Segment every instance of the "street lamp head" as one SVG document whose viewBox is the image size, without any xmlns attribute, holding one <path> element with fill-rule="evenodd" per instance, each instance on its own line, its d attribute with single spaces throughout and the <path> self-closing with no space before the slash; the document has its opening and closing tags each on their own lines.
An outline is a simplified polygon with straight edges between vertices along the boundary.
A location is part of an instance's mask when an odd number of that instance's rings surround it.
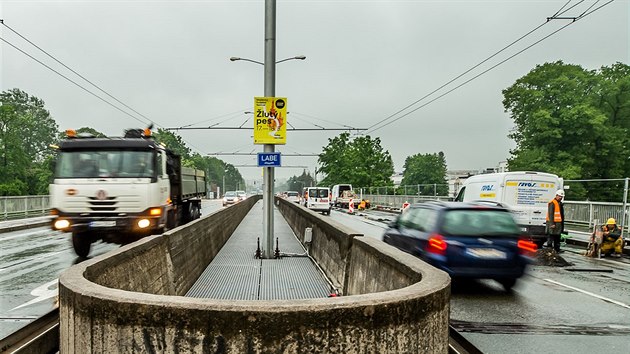
<svg viewBox="0 0 630 354">
<path fill-rule="evenodd" d="M 234 61 L 241 60 L 241 58 L 239 57 L 230 57 L 230 61 Z"/>
<path fill-rule="evenodd" d="M 302 55 L 298 56 L 295 56 L 294 59 L 305 60 L 306 58 L 306 56 Z"/>
</svg>

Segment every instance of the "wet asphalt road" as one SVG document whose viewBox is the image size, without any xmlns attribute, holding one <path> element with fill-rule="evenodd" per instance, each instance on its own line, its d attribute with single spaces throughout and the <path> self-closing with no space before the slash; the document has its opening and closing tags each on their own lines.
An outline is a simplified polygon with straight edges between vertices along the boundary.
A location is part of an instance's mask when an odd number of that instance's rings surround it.
<svg viewBox="0 0 630 354">
<path fill-rule="evenodd" d="M 630 353 L 630 260 L 626 258 L 620 260 L 606 259 L 599 260 L 582 257 L 580 248 L 568 249 L 562 257 L 576 265 L 568 268 L 532 266 L 511 293 L 506 293 L 498 283 L 488 280 L 454 283 L 452 287 L 451 308 L 451 322 L 469 340 L 485 353 Z M 45 227 L 0 234 L 0 338 L 5 336 L 51 310 L 55 303 L 57 292 L 57 278 L 65 269 L 80 261 L 73 252 L 68 234 L 54 232 Z M 366 235 L 381 240 L 387 220 L 395 216 L 385 212 L 371 212 L 370 219 L 334 211 L 331 215 L 332 219 Z M 119 247 L 111 244 L 98 243 L 92 246 L 91 258 Z M 204 201 L 202 212 L 204 216 L 221 207 L 220 201 Z M 577 271 L 572 272 L 569 268 L 602 270 L 598 272 Z"/>
<path fill-rule="evenodd" d="M 12 232 L 0 233 L 0 339 L 4 337 L 52 310 L 55 306 L 57 291 L 57 283 L 59 275 L 65 270 L 84 259 L 77 257 L 73 250 L 69 233 L 53 231 L 48 227 L 39 227 Z M 99 242 L 93 244 L 89 257 L 92 258 L 120 247 L 119 245 Z M 221 208 L 221 200 L 203 200 L 202 205 L 202 217 Z"/>
<path fill-rule="evenodd" d="M 565 246 L 565 252 L 560 255 L 574 266 L 567 267 L 530 266 L 526 275 L 520 279 L 511 293 L 506 293 L 499 284 L 491 280 L 456 282 L 452 283 L 451 310 L 451 324 L 484 353 L 630 353 L 630 259 L 596 259 L 583 257 L 581 248 Z M 332 219 L 370 237 L 381 239 L 386 225 L 386 219 L 393 219 L 394 215 L 383 212 L 370 213 L 368 218 L 337 211 L 331 214 Z M 384 221 L 374 221 L 380 218 Z"/>
</svg>

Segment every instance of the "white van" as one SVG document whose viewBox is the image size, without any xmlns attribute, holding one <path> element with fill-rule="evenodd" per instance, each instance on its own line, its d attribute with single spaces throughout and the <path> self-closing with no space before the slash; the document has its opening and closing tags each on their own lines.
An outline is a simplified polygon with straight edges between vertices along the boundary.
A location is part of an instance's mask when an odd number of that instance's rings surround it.
<svg viewBox="0 0 630 354">
<path fill-rule="evenodd" d="M 330 191 L 328 188 L 318 187 L 309 187 L 305 188 L 305 192 L 303 196 L 305 200 L 305 206 L 309 209 L 329 215 L 331 210 L 330 199 Z"/>
<path fill-rule="evenodd" d="M 553 199 L 557 190 L 563 188 L 563 180 L 556 175 L 542 172 L 503 172 L 505 173 L 482 174 L 469 177 L 464 182 L 455 200 L 464 202 L 473 201 L 484 201 L 498 203 L 511 210 L 516 221 L 523 232 L 528 234 L 540 247 L 546 240 L 545 227 L 548 202 Z"/>
<path fill-rule="evenodd" d="M 348 206 L 350 197 L 347 196 L 348 193 L 352 193 L 353 189 L 351 184 L 336 184 L 332 188 L 331 204 L 336 207 L 347 208 Z M 345 196 L 343 194 L 348 191 Z"/>
</svg>

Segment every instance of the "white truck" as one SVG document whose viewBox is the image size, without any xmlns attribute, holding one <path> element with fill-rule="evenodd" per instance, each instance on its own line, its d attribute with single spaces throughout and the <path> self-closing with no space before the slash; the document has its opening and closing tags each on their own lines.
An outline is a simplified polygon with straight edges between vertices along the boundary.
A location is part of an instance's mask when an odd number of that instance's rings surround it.
<svg viewBox="0 0 630 354">
<path fill-rule="evenodd" d="M 152 234 L 156 234 L 201 217 L 201 199 L 206 193 L 205 175 L 203 171 L 181 166 L 181 157 L 151 139 L 150 130 L 131 129 L 126 131 L 124 137 L 110 138 L 79 137 L 72 131 L 67 131 L 68 137 L 59 144 L 53 182 L 50 186 L 50 202 L 53 229 L 72 233 L 72 242 L 76 255 L 87 258 L 92 243 L 98 240 L 111 243 L 126 244 Z"/>
<path fill-rule="evenodd" d="M 557 190 L 563 188 L 563 179 L 553 174 L 538 172 L 505 172 L 471 176 L 465 180 L 455 200 L 464 202 L 473 201 L 486 201 L 500 204 L 508 208 L 512 211 L 515 220 L 521 228 L 522 232 L 528 235 L 540 246 L 546 241 L 545 227 L 548 202 L 553 199 Z"/>
<path fill-rule="evenodd" d="M 331 197 L 330 199 L 333 206 L 341 208 L 348 208 L 349 203 L 351 199 L 356 198 L 354 195 L 353 189 L 351 184 L 337 184 L 332 187 Z"/>
</svg>

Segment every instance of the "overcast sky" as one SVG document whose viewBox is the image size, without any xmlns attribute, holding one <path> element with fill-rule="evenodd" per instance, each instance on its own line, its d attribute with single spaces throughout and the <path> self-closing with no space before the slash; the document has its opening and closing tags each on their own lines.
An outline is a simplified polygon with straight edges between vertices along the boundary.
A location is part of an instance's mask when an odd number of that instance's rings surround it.
<svg viewBox="0 0 630 354">
<path fill-rule="evenodd" d="M 288 98 L 288 122 L 296 128 L 340 128 L 344 126 L 366 128 L 398 112 L 546 21 L 566 4 L 568 0 L 422 1 L 323 1 L 277 1 L 277 60 L 304 54 L 308 58 L 277 64 L 276 96 Z M 243 113 L 253 110 L 253 96 L 263 96 L 263 66 L 243 61 L 229 62 L 232 56 L 264 61 L 264 1 L 134 1 L 57 1 L 1 0 L 0 17 L 9 26 L 160 127 L 239 126 L 253 127 L 251 116 Z M 514 58 L 447 95 L 381 129 L 371 132 L 393 156 L 396 171 L 401 172 L 406 156 L 444 151 L 449 169 L 478 169 L 495 166 L 507 158 L 514 143 L 507 136 L 513 125 L 502 105 L 502 91 L 539 64 L 560 60 L 592 69 L 618 62 L 629 63 L 630 0 L 617 0 L 571 25 Z M 61 129 L 89 126 L 111 136 L 120 136 L 123 129 L 145 124 L 118 111 L 3 42 L 1 44 L 1 90 L 19 88 L 43 100 Z M 252 130 L 187 130 L 178 132 L 192 150 L 204 154 L 220 152 L 260 152 L 263 146 L 253 144 Z M 287 144 L 276 149 L 286 153 L 318 153 L 339 131 L 287 132 Z M 567 20 L 552 20 L 520 42 L 446 88 L 452 88 L 567 24 Z M 120 105 L 37 50 L 2 25 L 0 36 L 113 103 Z M 579 16 L 597 1 L 570 1 L 563 16 Z M 283 165 L 316 167 L 316 157 L 284 157 Z M 256 156 L 217 156 L 234 165 L 256 165 Z M 300 169 L 283 168 L 275 170 L 278 179 L 302 173 Z M 243 167 L 238 169 L 248 179 L 260 177 L 260 169 Z M 600 1 L 591 10 L 608 2 Z"/>
</svg>

